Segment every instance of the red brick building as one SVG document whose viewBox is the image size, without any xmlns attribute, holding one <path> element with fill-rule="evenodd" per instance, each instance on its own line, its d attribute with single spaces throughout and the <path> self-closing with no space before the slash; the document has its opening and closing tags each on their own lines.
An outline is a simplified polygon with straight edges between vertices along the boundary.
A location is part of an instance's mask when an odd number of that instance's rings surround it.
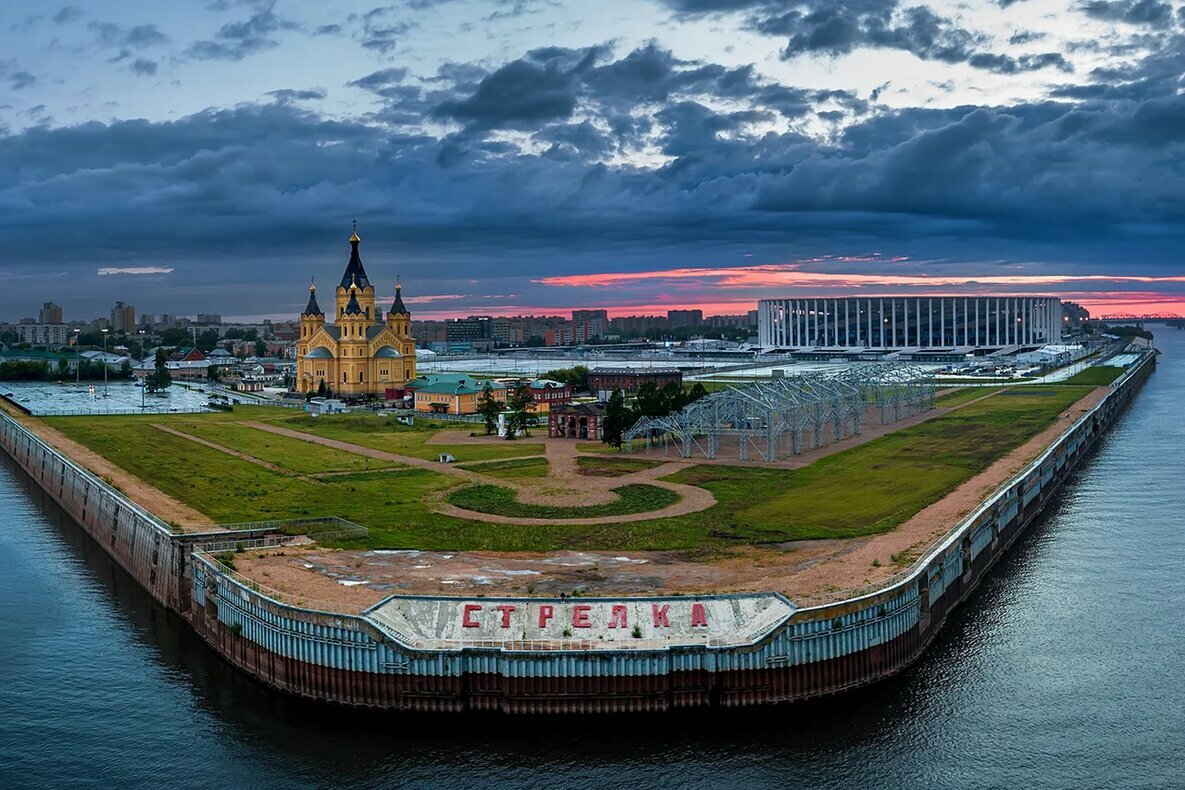
<svg viewBox="0 0 1185 790">
<path fill-rule="evenodd" d="M 606 409 L 606 403 L 590 403 L 570 404 L 553 407 L 548 414 L 548 438 L 566 438 L 588 440 L 600 440 L 603 435 L 603 425 Z"/>
<path fill-rule="evenodd" d="M 637 390 L 644 384 L 650 382 L 661 388 L 672 382 L 682 387 L 682 372 L 676 368 L 599 368 L 590 372 L 588 376 L 589 389 L 595 393 L 610 393 L 615 389 L 620 389 L 624 392 L 632 392 Z"/>
</svg>

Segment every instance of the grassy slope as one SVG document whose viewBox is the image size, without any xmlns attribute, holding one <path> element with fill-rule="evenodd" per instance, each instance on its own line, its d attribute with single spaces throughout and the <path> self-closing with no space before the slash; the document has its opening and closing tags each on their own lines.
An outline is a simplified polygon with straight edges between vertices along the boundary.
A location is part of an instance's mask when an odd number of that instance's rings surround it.
<svg viewBox="0 0 1185 790">
<path fill-rule="evenodd" d="M 1066 380 L 1064 384 L 1077 385 L 1104 386 L 1111 384 L 1124 372 L 1125 368 L 1112 366 L 1093 366 L 1085 369 Z"/>
<path fill-rule="evenodd" d="M 834 455 L 797 471 L 699 464 L 671 478 L 704 486 L 714 493 L 719 503 L 707 511 L 684 517 L 612 525 L 535 527 L 470 522 L 433 513 L 424 500 L 456 485 L 456 480 L 432 471 L 416 469 L 356 473 L 310 482 L 272 471 L 152 428 L 148 422 L 222 424 L 201 428 L 244 450 L 260 440 L 261 431 L 232 423 L 244 419 L 263 419 L 293 428 L 292 412 L 242 408 L 230 415 L 50 418 L 45 421 L 178 499 L 221 522 L 308 516 L 343 516 L 372 528 L 368 546 L 448 549 L 551 550 L 562 548 L 626 550 L 712 548 L 736 543 L 861 535 L 890 529 L 1040 431 L 1087 390 L 1082 387 L 1019 387 L 921 424 Z M 398 425 L 362 443 L 425 449 L 423 441 L 433 433 Z M 315 429 L 357 442 L 363 431 L 319 417 Z M 328 449 L 297 442 L 313 453 L 299 462 L 289 459 L 284 466 L 302 465 Z M 522 456 L 533 445 L 507 441 L 509 453 Z M 428 445 L 426 457 L 434 457 L 436 448 Z M 341 460 L 327 455 L 327 467 Z"/>
</svg>

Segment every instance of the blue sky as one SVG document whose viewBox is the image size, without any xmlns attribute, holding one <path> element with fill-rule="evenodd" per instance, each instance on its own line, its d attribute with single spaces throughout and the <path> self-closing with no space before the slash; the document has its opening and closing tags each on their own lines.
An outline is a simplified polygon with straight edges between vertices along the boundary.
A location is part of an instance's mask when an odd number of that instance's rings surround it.
<svg viewBox="0 0 1185 790">
<path fill-rule="evenodd" d="M 0 21 L 0 317 L 15 320 L 52 298 L 73 318 L 97 315 L 122 298 L 142 311 L 283 317 L 300 311 L 310 275 L 330 284 L 344 265 L 351 219 L 358 218 L 370 278 L 389 287 L 399 273 L 416 315 L 558 311 L 597 304 L 625 314 L 700 304 L 712 312 L 741 312 L 761 296 L 991 291 L 1059 293 L 1109 311 L 1185 310 L 1185 182 L 1184 11 L 1167 0 L 973 0 L 925 4 L 887 0 L 599 0 L 409 0 L 401 3 L 227 0 L 157 3 L 110 0 L 62 4 L 4 0 Z"/>
</svg>

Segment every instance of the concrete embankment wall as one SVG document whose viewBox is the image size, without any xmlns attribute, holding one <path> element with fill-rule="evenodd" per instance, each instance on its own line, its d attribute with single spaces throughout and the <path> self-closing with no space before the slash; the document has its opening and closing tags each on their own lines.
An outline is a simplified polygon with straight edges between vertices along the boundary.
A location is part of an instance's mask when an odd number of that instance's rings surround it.
<svg viewBox="0 0 1185 790">
<path fill-rule="evenodd" d="M 271 530 L 253 530 L 230 533 L 178 534 L 167 523 L 136 505 L 112 484 L 97 477 L 48 444 L 11 417 L 0 412 L 0 446 L 95 540 L 162 605 L 185 616 L 189 614 L 192 585 L 190 566 L 192 548 L 231 539 L 250 544 L 265 538 Z"/>
<path fill-rule="evenodd" d="M 703 706 L 738 706 L 800 700 L 863 685 L 897 672 L 920 656 L 947 618 L 1035 517 L 1126 404 L 1156 364 L 1150 353 L 1113 385 L 1109 393 L 1043 453 L 956 526 L 913 567 L 871 591 L 812 606 L 805 602 L 776 627 L 747 644 L 684 644 L 665 648 L 575 649 L 558 644 L 535 647 L 485 644 L 425 647 L 402 640 L 368 616 L 315 611 L 272 599 L 193 548 L 202 538 L 170 534 L 167 525 L 134 507 L 126 498 L 46 446 L 8 417 L 0 428 L 2 446 L 135 577 L 163 604 L 185 615 L 203 638 L 229 661 L 270 686 L 303 697 L 357 706 L 424 711 L 495 710 L 524 713 L 641 711 Z"/>
</svg>

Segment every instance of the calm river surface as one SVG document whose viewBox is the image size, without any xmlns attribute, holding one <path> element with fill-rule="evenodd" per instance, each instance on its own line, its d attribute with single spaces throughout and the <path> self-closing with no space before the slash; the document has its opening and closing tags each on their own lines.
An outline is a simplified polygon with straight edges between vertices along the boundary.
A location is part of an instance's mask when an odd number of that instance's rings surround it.
<svg viewBox="0 0 1185 790">
<path fill-rule="evenodd" d="M 0 787 L 90 786 L 399 786 L 472 788 L 498 786 L 856 787 L 1165 787 L 1185 785 L 1185 460 L 1185 333 L 1153 325 L 1164 353 L 1157 371 L 1076 478 L 950 623 L 921 662 L 897 678 L 826 703 L 742 714 L 603 720 L 425 719 L 357 714 L 290 701 L 259 688 L 223 664 L 177 619 L 165 613 L 5 460 L 0 463 Z"/>
</svg>

